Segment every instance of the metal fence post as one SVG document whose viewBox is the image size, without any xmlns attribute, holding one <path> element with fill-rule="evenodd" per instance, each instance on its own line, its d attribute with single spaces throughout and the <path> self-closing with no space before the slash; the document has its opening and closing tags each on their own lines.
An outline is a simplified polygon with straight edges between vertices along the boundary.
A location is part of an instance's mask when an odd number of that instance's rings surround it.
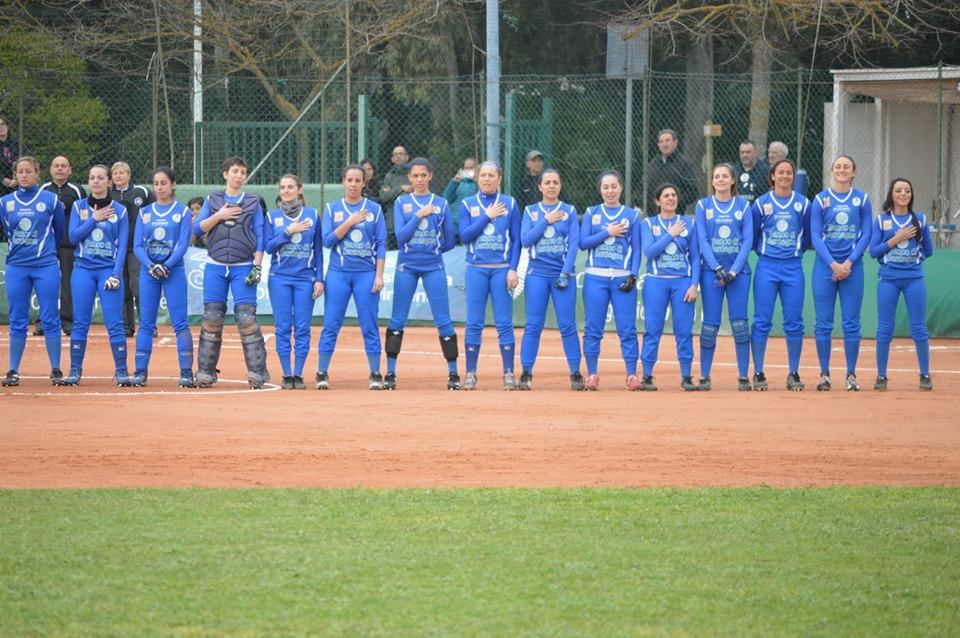
<svg viewBox="0 0 960 638">
<path fill-rule="evenodd" d="M 360 161 L 367 157 L 367 142 L 368 110 L 367 97 L 364 93 L 357 96 L 357 134 L 358 138 L 357 149 L 357 156 Z"/>
<path fill-rule="evenodd" d="M 504 141 L 503 171 L 504 173 L 504 191 L 508 193 L 512 193 L 512 182 L 514 147 L 515 111 L 515 94 L 512 89 L 506 93 L 505 104 Z"/>
<path fill-rule="evenodd" d="M 650 132 L 650 96 L 652 81 L 652 75 L 650 65 L 645 68 L 644 81 L 643 122 L 642 126 L 643 132 L 642 144 L 643 167 L 644 171 L 649 164 L 649 143 L 648 143 Z M 648 188 L 646 176 L 642 176 L 642 198 L 641 207 L 645 213 L 648 201 Z"/>
<path fill-rule="evenodd" d="M 633 160 L 633 153 L 632 148 L 633 142 L 632 131 L 633 109 L 633 78 L 629 76 L 626 79 L 625 116 L 625 164 L 624 168 L 625 190 L 625 201 L 629 203 L 633 203 L 632 186 Z"/>
</svg>

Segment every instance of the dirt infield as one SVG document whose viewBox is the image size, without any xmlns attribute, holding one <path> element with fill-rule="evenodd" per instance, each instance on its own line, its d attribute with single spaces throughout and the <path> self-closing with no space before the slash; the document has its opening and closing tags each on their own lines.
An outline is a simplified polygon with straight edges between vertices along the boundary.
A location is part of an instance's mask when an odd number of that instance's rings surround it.
<svg viewBox="0 0 960 638">
<path fill-rule="evenodd" d="M 112 368 L 104 330 L 98 326 L 91 339 L 83 384 L 76 388 L 51 388 L 42 338 L 29 338 L 21 387 L 0 390 L 0 487 L 245 486 L 402 487 L 560 486 L 921 485 L 960 485 L 960 427 L 954 403 L 960 387 L 960 341 L 933 342 L 934 393 L 919 393 L 911 341 L 895 341 L 890 366 L 891 389 L 885 395 L 872 391 L 874 344 L 865 340 L 861 360 L 862 393 L 816 393 L 817 367 L 812 339 L 805 343 L 801 373 L 809 388 L 801 394 L 785 391 L 785 343 L 772 339 L 767 357 L 771 390 L 766 393 L 737 393 L 732 341 L 721 339 L 710 393 L 681 393 L 672 336 L 662 342 L 657 394 L 622 391 L 623 371 L 615 334 L 604 338 L 600 393 L 571 393 L 557 332 L 545 331 L 533 392 L 502 392 L 494 331 L 486 332 L 478 392 L 445 392 L 445 367 L 433 329 L 408 329 L 400 362 L 398 392 L 366 391 L 366 365 L 356 327 L 345 327 L 331 369 L 331 391 L 246 390 L 240 346 L 234 335 L 225 344 L 222 379 L 215 390 L 177 390 L 175 344 L 169 327 L 162 327 L 147 389 L 118 389 L 108 381 Z M 842 344 L 834 342 L 835 382 L 842 379 Z M 6 364 L 9 333 L 0 331 L 0 360 Z M 307 376 L 312 379 L 316 363 L 315 351 L 307 362 Z M 280 374 L 270 340 L 270 372 Z"/>
</svg>

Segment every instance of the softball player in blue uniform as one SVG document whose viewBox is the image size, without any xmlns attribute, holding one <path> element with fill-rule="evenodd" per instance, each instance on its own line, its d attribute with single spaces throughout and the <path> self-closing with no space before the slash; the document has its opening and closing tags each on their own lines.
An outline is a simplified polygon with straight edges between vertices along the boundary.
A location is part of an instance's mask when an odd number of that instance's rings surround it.
<svg viewBox="0 0 960 638">
<path fill-rule="evenodd" d="M 477 371 L 487 300 L 492 302 L 503 367 L 503 386 L 505 390 L 515 390 L 517 386 L 514 370 L 515 341 L 512 313 L 512 291 L 519 283 L 517 272 L 520 255 L 520 214 L 513 197 L 499 192 L 502 178 L 501 167 L 494 162 L 486 161 L 480 165 L 477 177 L 479 192 L 461 202 L 459 230 L 461 241 L 467 246 L 465 280 L 467 307 L 465 337 L 466 359 L 466 374 L 463 389 L 474 390 L 478 386 Z"/>
<path fill-rule="evenodd" d="M 815 196 L 811 208 L 811 241 L 817 254 L 812 273 L 812 286 L 816 313 L 815 336 L 821 376 L 816 390 L 827 391 L 832 388 L 829 368 L 836 298 L 839 294 L 843 330 L 846 365 L 846 390 L 857 391 L 861 388 L 855 376 L 861 337 L 861 309 L 864 291 L 864 277 L 862 257 L 868 248 L 871 239 L 872 205 L 867 194 L 851 186 L 856 173 L 856 164 L 849 156 L 840 156 L 832 163 L 832 186 Z"/>
<path fill-rule="evenodd" d="M 699 387 L 692 381 L 691 370 L 693 355 L 693 330 L 695 303 L 698 293 L 701 266 L 696 222 L 677 213 L 679 194 L 675 185 L 665 183 L 654 191 L 654 200 L 660 213 L 641 222 L 641 244 L 647 260 L 646 275 L 643 282 L 644 330 L 642 355 L 643 375 L 641 391 L 656 391 L 653 374 L 668 307 L 672 313 L 672 322 L 681 374 L 681 386 L 684 391 L 695 391 Z"/>
<path fill-rule="evenodd" d="M 196 237 L 206 234 L 208 256 L 203 279 L 204 311 L 197 354 L 198 364 L 195 386 L 203 388 L 211 387 L 216 383 L 228 294 L 232 292 L 234 303 L 234 317 L 240 337 L 246 365 L 248 382 L 252 389 L 259 389 L 271 379 L 267 368 L 264 340 L 256 317 L 257 285 L 260 281 L 264 242 L 263 215 L 259 196 L 242 191 L 249 170 L 244 158 L 233 156 L 223 162 L 224 191 L 213 191 L 207 198 L 194 223 L 193 230 Z"/>
<path fill-rule="evenodd" d="M 930 371 L 929 337 L 925 319 L 926 311 L 926 291 L 922 263 L 933 254 L 933 245 L 925 214 L 913 211 L 913 191 L 911 181 L 897 177 L 892 181 L 883 206 L 883 212 L 873 221 L 871 237 L 870 253 L 880 263 L 877 293 L 878 305 L 878 325 L 876 337 L 877 371 L 875 390 L 885 391 L 888 385 L 887 368 L 890 345 L 893 335 L 897 303 L 901 294 L 904 298 L 909 318 L 911 334 L 915 344 L 920 374 L 919 389 L 929 392 L 933 387 Z"/>
<path fill-rule="evenodd" d="M 408 178 L 413 189 L 411 193 L 398 196 L 394 209 L 395 234 L 399 248 L 394 280 L 392 316 L 385 333 L 385 351 L 387 359 L 387 372 L 384 382 L 384 390 L 395 390 L 397 385 L 396 371 L 397 359 L 401 349 L 405 326 L 418 281 L 422 281 L 439 335 L 442 353 L 447 362 L 448 370 L 447 389 L 461 390 L 461 382 L 457 371 L 458 343 L 450 315 L 446 274 L 442 255 L 455 246 L 453 215 L 445 199 L 431 193 L 428 188 L 433 176 L 432 164 L 424 158 L 416 158 L 409 163 Z"/>
<path fill-rule="evenodd" d="M 787 344 L 789 368 L 787 390 L 800 391 L 804 388 L 798 373 L 803 342 L 804 326 L 802 317 L 805 285 L 801 256 L 809 246 L 809 200 L 793 190 L 795 167 L 792 161 L 783 159 L 771 167 L 770 178 L 773 190 L 757 198 L 752 206 L 755 240 L 755 250 L 759 256 L 754 281 L 754 315 L 752 341 L 754 365 L 754 390 L 765 391 L 768 385 L 764 371 L 765 352 L 776 300 L 779 295 L 783 314 L 783 326 Z"/>
<path fill-rule="evenodd" d="M 753 245 L 753 220 L 748 200 L 737 196 L 737 181 L 735 168 L 728 164 L 720 164 L 714 168 L 712 179 L 714 194 L 699 201 L 695 213 L 698 240 L 702 265 L 700 282 L 703 310 L 703 323 L 700 336 L 700 354 L 701 376 L 698 386 L 700 391 L 708 391 L 712 388 L 711 371 L 721 319 L 723 301 L 726 296 L 731 329 L 734 339 L 738 373 L 738 391 L 748 391 L 752 389 L 748 375 L 750 348 L 750 334 L 748 320 L 748 301 L 751 273 L 748 257 Z"/>
<path fill-rule="evenodd" d="M 580 248 L 588 252 L 583 288 L 585 323 L 583 339 L 583 353 L 586 360 L 588 377 L 585 382 L 584 390 L 595 391 L 599 389 L 598 363 L 608 310 L 611 304 L 626 371 L 626 386 L 628 390 L 641 390 L 641 383 L 636 373 L 639 349 L 636 331 L 637 305 L 637 282 L 641 258 L 640 215 L 638 211 L 621 203 L 622 179 L 617 171 L 610 170 L 600 174 L 599 185 L 602 203 L 587 209 L 582 219 L 580 233 Z"/>
<path fill-rule="evenodd" d="M 90 196 L 73 203 L 70 224 L 69 241 L 76 245 L 74 269 L 71 276 L 71 287 L 74 312 L 70 342 L 70 373 L 58 383 L 64 385 L 78 385 L 81 379 L 88 335 L 95 299 L 99 296 L 115 364 L 115 383 L 122 386 L 128 385 L 126 334 L 122 312 L 124 296 L 122 278 L 128 243 L 129 221 L 126 209 L 122 203 L 112 201 L 109 191 L 110 181 L 108 169 L 105 165 L 95 165 L 89 169 L 88 185 Z"/>
<path fill-rule="evenodd" d="M 380 205 L 362 196 L 365 174 L 361 165 L 351 164 L 344 169 L 342 176 L 344 198 L 325 207 L 322 219 L 323 244 L 332 250 L 326 278 L 324 324 L 319 343 L 319 360 L 315 386 L 321 391 L 329 388 L 328 370 L 350 298 L 354 299 L 370 370 L 369 390 L 381 390 L 383 382 L 380 367 L 381 342 L 377 322 L 380 292 L 382 288 L 387 236 L 385 219 Z"/>
<path fill-rule="evenodd" d="M 539 203 L 529 205 L 523 213 L 521 225 L 521 243 L 528 253 L 529 260 L 524 283 L 526 319 L 520 353 L 522 371 L 519 386 L 519 390 L 531 390 L 533 373 L 548 304 L 552 298 L 560 335 L 570 374 L 571 390 L 584 390 L 585 381 L 580 371 L 581 352 L 576 320 L 576 262 L 579 245 L 580 226 L 576 208 L 560 200 L 562 181 L 559 171 L 551 168 L 544 171 L 540 176 L 539 187 L 542 197 Z"/>
<path fill-rule="evenodd" d="M 193 340 L 189 325 L 187 306 L 188 286 L 183 261 L 192 236 L 192 214 L 186 206 L 173 199 L 176 186 L 176 174 L 168 167 L 159 167 L 153 175 L 155 201 L 140 209 L 135 222 L 134 252 L 141 266 L 139 280 L 140 322 L 136 339 L 135 370 L 129 385 L 140 387 L 147 383 L 149 367 L 161 296 L 165 297 L 176 337 L 179 368 L 179 387 L 193 387 Z"/>
<path fill-rule="evenodd" d="M 5 278 L 9 312 L 10 330 L 9 370 L 2 381 L 2 386 L 18 386 L 20 379 L 19 370 L 26 344 L 31 292 L 36 290 L 40 307 L 40 320 L 44 330 L 46 347 L 51 367 L 50 379 L 55 384 L 63 378 L 60 368 L 61 339 L 58 303 L 60 284 L 60 273 L 57 250 L 65 231 L 65 219 L 62 205 L 55 194 L 39 189 L 39 165 L 33 157 L 22 157 L 15 164 L 15 174 L 18 184 L 17 190 L 0 198 L 0 218 L 8 243 Z"/>
<path fill-rule="evenodd" d="M 302 183 L 298 175 L 288 174 L 280 178 L 278 185 L 280 202 L 278 208 L 269 212 L 265 232 L 265 248 L 271 257 L 268 287 L 275 323 L 277 353 L 282 369 L 282 389 L 305 389 L 303 371 L 311 343 L 311 321 L 316 300 L 324 293 L 323 250 L 321 225 L 317 209 L 305 206 Z M 295 359 L 291 368 L 291 331 L 293 335 Z"/>
</svg>

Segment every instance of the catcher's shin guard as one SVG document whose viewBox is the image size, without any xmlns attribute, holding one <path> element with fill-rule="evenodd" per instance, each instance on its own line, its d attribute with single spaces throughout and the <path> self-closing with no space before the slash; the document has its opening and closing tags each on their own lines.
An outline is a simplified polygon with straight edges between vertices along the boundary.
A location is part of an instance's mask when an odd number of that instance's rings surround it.
<svg viewBox="0 0 960 638">
<path fill-rule="evenodd" d="M 197 353 L 198 368 L 197 377 L 197 383 L 201 386 L 209 386 L 217 381 L 217 369 L 222 343 L 223 324 L 226 312 L 226 304 L 221 302 L 211 302 L 205 304 Z"/>
<path fill-rule="evenodd" d="M 240 334 L 244 357 L 248 372 L 248 380 L 251 387 L 256 389 L 261 387 L 270 380 L 266 365 L 267 356 L 263 336 L 255 315 L 255 306 L 250 304 L 236 304 L 234 313 L 236 324 Z"/>
<path fill-rule="evenodd" d="M 440 337 L 441 350 L 444 357 L 448 362 L 457 360 L 459 355 L 458 348 L 458 339 L 456 333 L 455 334 Z"/>
</svg>

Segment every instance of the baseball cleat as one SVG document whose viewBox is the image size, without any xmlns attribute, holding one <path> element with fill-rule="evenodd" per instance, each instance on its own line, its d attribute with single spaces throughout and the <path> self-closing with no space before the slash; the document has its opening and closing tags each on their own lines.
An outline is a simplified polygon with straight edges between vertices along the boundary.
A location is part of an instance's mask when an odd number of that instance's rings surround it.
<svg viewBox="0 0 960 638">
<path fill-rule="evenodd" d="M 830 373 L 821 373 L 820 380 L 816 387 L 817 391 L 830 391 L 832 386 L 831 382 Z M 788 383 L 789 386 L 789 380 Z"/>
<path fill-rule="evenodd" d="M 683 391 L 700 391 L 700 386 L 694 383 L 691 376 L 682 377 L 681 383 L 681 387 Z"/>
<path fill-rule="evenodd" d="M 325 371 L 317 371 L 315 378 L 315 388 L 318 390 L 328 390 L 330 387 L 328 373 Z"/>
<path fill-rule="evenodd" d="M 510 391 L 517 390 L 518 387 L 516 378 L 513 372 L 506 372 L 503 376 L 503 389 L 506 391 Z"/>
<path fill-rule="evenodd" d="M 640 380 L 636 374 L 631 374 L 626 376 L 625 381 L 625 385 L 627 390 L 632 391 L 638 391 L 643 390 L 643 388 Z"/>
<path fill-rule="evenodd" d="M 289 376 L 282 376 L 281 383 L 281 389 L 286 390 L 290 390 L 294 389 L 293 375 Z"/>
<path fill-rule="evenodd" d="M 136 370 L 133 376 L 129 377 L 128 384 L 131 387 L 142 387 L 146 385 L 148 375 L 146 370 Z"/>
<path fill-rule="evenodd" d="M 888 384 L 888 377 L 880 375 L 876 377 L 874 387 L 874 391 L 886 391 Z"/>
<path fill-rule="evenodd" d="M 64 377 L 62 370 L 59 368 L 52 368 L 49 378 L 52 385 L 59 385 L 59 381 Z"/>
<path fill-rule="evenodd" d="M 651 375 L 644 375 L 642 381 L 642 385 L 641 390 L 646 391 L 657 391 L 658 389 L 654 381 L 654 377 Z"/>
<path fill-rule="evenodd" d="M 801 380 L 797 372 L 790 372 L 788 376 L 786 388 L 791 391 L 796 391 L 798 392 L 804 390 L 805 384 Z"/>
<path fill-rule="evenodd" d="M 451 391 L 457 391 L 463 388 L 460 377 L 456 372 L 448 374 L 447 389 Z"/>
<path fill-rule="evenodd" d="M 216 369 L 213 373 L 201 370 L 198 370 L 195 379 L 195 387 L 200 388 L 209 388 L 214 386 L 218 379 L 217 373 L 220 371 Z"/>
<path fill-rule="evenodd" d="M 528 391 L 532 390 L 532 374 L 525 371 L 523 371 L 516 389 L 523 391 Z"/>
<path fill-rule="evenodd" d="M 372 391 L 378 391 L 383 389 L 383 378 L 380 372 L 371 372 L 368 378 L 368 389 Z"/>
<path fill-rule="evenodd" d="M 600 380 L 599 375 L 595 374 L 589 374 L 584 383 L 584 391 L 597 391 L 599 388 Z"/>
<path fill-rule="evenodd" d="M 113 379 L 117 387 L 130 387 L 130 378 L 128 370 L 125 368 L 121 368 L 116 370 Z"/>
<path fill-rule="evenodd" d="M 79 368 L 71 368 L 67 376 L 63 377 L 58 383 L 58 385 L 65 386 L 75 386 L 79 385 L 82 377 L 82 370 Z"/>
<path fill-rule="evenodd" d="M 919 390 L 924 391 L 932 391 L 933 389 L 932 379 L 930 375 L 920 375 L 919 380 Z"/>
<path fill-rule="evenodd" d="M 478 378 L 476 372 L 466 372 L 465 379 L 462 388 L 464 390 L 472 391 L 477 389 L 478 385 Z"/>
<path fill-rule="evenodd" d="M 750 391 L 753 389 L 751 385 L 749 377 L 738 377 L 738 388 L 737 386 L 738 391 Z"/>
<path fill-rule="evenodd" d="M 382 390 L 396 390 L 397 386 L 397 378 L 395 373 L 388 372 L 383 379 Z"/>
<path fill-rule="evenodd" d="M 768 383 L 764 373 L 762 372 L 758 372 L 754 374 L 753 383 L 753 389 L 756 391 L 768 391 Z"/>
<path fill-rule="evenodd" d="M 306 388 L 305 383 L 303 377 L 298 375 L 293 375 L 293 387 L 298 390 L 302 390 Z"/>
<path fill-rule="evenodd" d="M 698 385 L 698 391 L 710 391 L 712 388 L 712 382 L 710 376 L 706 376 L 700 378 Z"/>
<path fill-rule="evenodd" d="M 582 374 L 578 371 L 570 375 L 570 384 L 571 390 L 576 391 L 581 391 L 585 389 L 585 380 Z"/>
<path fill-rule="evenodd" d="M 249 388 L 256 390 L 260 389 L 270 381 L 270 376 L 267 370 L 263 370 L 262 372 L 250 371 L 247 373 Z"/>
<path fill-rule="evenodd" d="M 191 369 L 187 368 L 188 369 L 181 369 L 178 382 L 178 387 L 183 388 L 191 388 L 195 387 L 195 381 L 193 373 Z"/>
<path fill-rule="evenodd" d="M 20 382 L 20 376 L 17 370 L 9 369 L 1 383 L 3 387 L 14 387 L 19 386 Z"/>
<path fill-rule="evenodd" d="M 860 385 L 855 374 L 851 373 L 846 376 L 846 391 L 860 391 Z"/>
</svg>

